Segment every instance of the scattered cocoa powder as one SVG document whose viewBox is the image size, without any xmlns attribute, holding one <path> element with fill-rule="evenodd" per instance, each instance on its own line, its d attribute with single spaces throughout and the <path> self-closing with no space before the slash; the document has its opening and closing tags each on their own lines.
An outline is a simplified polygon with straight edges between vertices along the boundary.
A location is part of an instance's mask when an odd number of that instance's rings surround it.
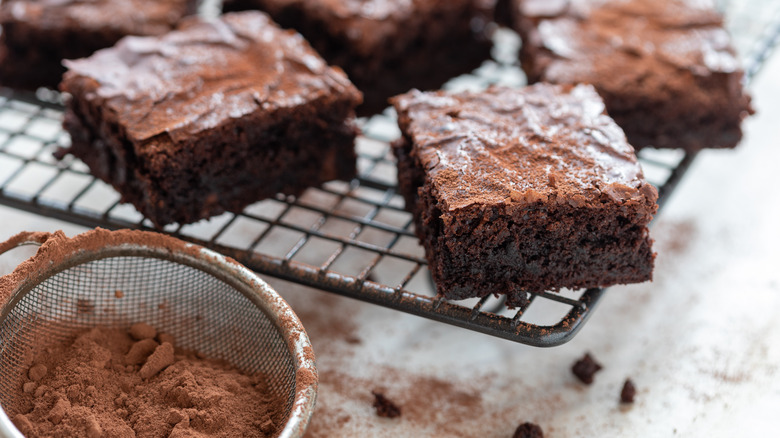
<svg viewBox="0 0 780 438">
<path fill-rule="evenodd" d="M 695 221 L 689 219 L 677 222 L 663 222 L 660 231 L 656 231 L 654 235 L 659 236 L 659 244 L 664 248 L 664 252 L 674 255 L 680 254 L 686 252 L 691 243 L 697 238 L 697 226 Z"/>
<path fill-rule="evenodd" d="M 341 345 L 334 345 L 343 342 L 347 344 L 358 344 L 362 342 L 359 335 L 357 324 L 349 318 L 338 317 L 332 314 L 325 316 L 321 313 L 321 308 L 338 308 L 345 314 L 349 314 L 351 310 L 355 308 L 355 304 L 344 298 L 333 295 L 318 294 L 310 298 L 315 305 L 305 307 L 299 306 L 295 308 L 296 313 L 306 328 L 312 344 L 320 352 L 337 350 Z"/>
<path fill-rule="evenodd" d="M 540 426 L 529 422 L 525 422 L 519 426 L 513 434 L 513 438 L 543 438 L 543 432 Z"/>
<path fill-rule="evenodd" d="M 573 365 L 572 370 L 573 374 L 582 382 L 589 385 L 593 383 L 595 373 L 601 370 L 602 366 L 591 357 L 589 353 L 587 353 Z"/>
<path fill-rule="evenodd" d="M 320 389 L 315 413 L 305 436 L 309 438 L 327 438 L 337 436 L 360 436 L 362 428 L 378 422 L 384 423 L 383 427 L 416 428 L 420 430 L 436 430 L 436 436 L 465 438 L 479 435 L 482 428 L 473 426 L 474 418 L 486 417 L 485 402 L 481 396 L 484 386 L 495 379 L 495 375 L 485 380 L 478 379 L 467 383 L 451 381 L 433 376 L 419 375 L 389 367 L 377 365 L 375 371 L 370 376 L 362 377 L 351 372 L 345 374 L 343 358 L 334 361 L 335 368 L 327 367 L 327 361 L 318 363 Z M 356 403 L 369 407 L 376 401 L 371 389 L 384 395 L 402 409 L 402 416 L 396 420 L 364 419 L 358 410 Z M 513 421 L 517 416 L 517 409 L 513 408 L 504 418 L 491 418 L 490 421 Z M 372 407 L 371 416 L 377 415 Z M 422 432 L 420 436 L 431 436 Z M 505 435 L 511 436 L 511 431 Z"/>
<path fill-rule="evenodd" d="M 396 418 L 401 416 L 401 409 L 394 403 L 388 399 L 381 392 L 371 391 L 375 398 L 373 406 L 376 410 L 377 415 L 381 417 L 392 418 Z"/>
<path fill-rule="evenodd" d="M 631 379 L 629 377 L 625 382 L 622 388 L 620 396 L 621 403 L 626 404 L 630 404 L 634 402 L 635 395 L 636 393 L 636 389 Z"/>
<path fill-rule="evenodd" d="M 283 419 L 273 407 L 284 406 L 271 396 L 262 375 L 248 376 L 224 361 L 202 358 L 194 353 L 174 348 L 171 335 L 157 334 L 153 327 L 136 325 L 129 331 L 117 329 L 95 328 L 79 334 L 72 343 L 51 346 L 34 355 L 25 380 L 20 383 L 19 391 L 7 410 L 18 429 L 28 437 L 51 436 L 174 437 L 210 436 L 231 437 L 263 437 L 273 435 Z"/>
</svg>

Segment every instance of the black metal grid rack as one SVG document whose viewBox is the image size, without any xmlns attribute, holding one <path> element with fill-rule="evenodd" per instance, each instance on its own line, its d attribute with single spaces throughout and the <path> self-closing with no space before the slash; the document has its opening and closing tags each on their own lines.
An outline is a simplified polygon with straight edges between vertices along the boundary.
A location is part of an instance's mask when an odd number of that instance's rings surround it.
<svg viewBox="0 0 780 438">
<path fill-rule="evenodd" d="M 359 177 L 351 182 L 333 182 L 308 190 L 298 198 L 282 196 L 256 203 L 239 214 L 229 213 L 191 225 L 165 227 L 164 232 L 225 253 L 258 272 L 510 340 L 536 346 L 555 346 L 569 341 L 584 324 L 605 290 L 599 289 L 532 294 L 528 305 L 510 310 L 495 296 L 454 302 L 437 298 L 430 282 L 423 251 L 413 233 L 411 216 L 403 208 L 403 201 L 396 191 L 395 166 L 388 143 L 399 135 L 392 114 L 383 114 L 361 122 L 364 135 L 357 142 Z M 130 206 L 119 203 L 119 196 L 111 187 L 92 177 L 84 164 L 70 156 L 59 162 L 52 153 L 70 141 L 61 128 L 62 108 L 55 93 L 40 91 L 34 95 L 2 89 L 0 93 L 0 204 L 90 227 L 151 229 L 151 224 Z M 780 38 L 780 9 L 767 0 L 762 8 L 739 9 L 729 23 L 744 56 L 748 80 L 754 76 Z M 659 188 L 659 204 L 665 202 L 697 155 L 676 150 L 644 150 L 639 154 L 647 179 Z M 518 43 L 508 34 L 503 35 L 509 56 L 497 50 L 497 62 L 488 62 L 470 77 L 456 79 L 451 85 L 481 86 L 496 82 L 515 84 L 523 82 L 510 47 Z"/>
</svg>

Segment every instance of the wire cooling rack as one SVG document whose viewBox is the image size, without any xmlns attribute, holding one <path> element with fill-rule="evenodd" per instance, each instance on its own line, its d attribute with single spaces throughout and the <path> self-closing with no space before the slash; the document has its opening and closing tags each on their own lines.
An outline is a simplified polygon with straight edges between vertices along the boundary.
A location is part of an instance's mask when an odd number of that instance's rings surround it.
<svg viewBox="0 0 780 438">
<path fill-rule="evenodd" d="M 605 290 L 595 289 L 532 294 L 524 307 L 509 309 L 496 296 L 454 302 L 438 298 L 430 280 L 423 251 L 414 235 L 411 215 L 403 209 L 403 201 L 396 189 L 395 163 L 388 144 L 399 135 L 393 115 L 386 113 L 361 122 L 364 134 L 357 141 L 359 177 L 351 182 L 334 181 L 308 190 L 297 198 L 282 195 L 252 205 L 239 214 L 228 213 L 195 224 L 165 227 L 165 232 L 227 254 L 261 273 L 525 344 L 553 347 L 571 340 L 587 319 Z M 90 227 L 151 229 L 151 225 L 133 207 L 119 202 L 119 195 L 109 186 L 91 176 L 83 163 L 68 155 L 60 162 L 53 157 L 54 152 L 70 141 L 61 128 L 62 110 L 56 93 L 40 89 L 36 95 L 0 89 L 0 204 Z M 744 57 L 748 80 L 754 76 L 780 38 L 780 9 L 768 1 L 759 1 L 750 8 L 739 7 L 740 1 L 723 4 L 737 45 Z M 479 88 L 491 83 L 523 85 L 524 77 L 516 64 L 517 36 L 500 31 L 493 61 L 487 62 L 472 75 L 456 78 L 447 85 L 451 88 Z M 659 203 L 664 204 L 696 156 L 677 150 L 644 149 L 639 155 L 647 179 L 659 189 Z"/>
</svg>

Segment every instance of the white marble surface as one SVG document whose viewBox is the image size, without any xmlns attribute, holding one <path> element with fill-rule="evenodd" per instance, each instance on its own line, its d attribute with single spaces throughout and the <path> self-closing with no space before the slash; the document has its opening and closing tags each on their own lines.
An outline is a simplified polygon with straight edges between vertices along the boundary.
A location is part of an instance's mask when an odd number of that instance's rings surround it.
<svg viewBox="0 0 780 438">
<path fill-rule="evenodd" d="M 569 344 L 547 350 L 523 346 L 272 279 L 267 280 L 290 301 L 311 334 L 321 374 L 320 396 L 309 436 L 465 436 L 510 437 L 517 424 L 528 420 L 541 424 L 547 437 L 605 436 L 694 437 L 771 436 L 777 431 L 780 393 L 780 187 L 780 123 L 780 57 L 775 55 L 751 87 L 758 113 L 745 123 L 746 138 L 736 151 L 703 151 L 652 228 L 658 254 L 654 283 L 611 288 L 582 332 Z M 22 230 L 64 230 L 71 236 L 84 228 L 0 207 L 0 240 Z M 577 382 L 568 370 L 573 362 L 588 350 L 605 366 L 589 388 Z M 403 416 L 395 420 L 377 418 L 371 406 L 371 390 L 380 390 L 402 407 Z M 618 405 L 620 387 L 629 375 L 639 389 L 636 404 L 627 408 Z M 31 251 L 27 248 L 0 258 L 0 272 L 6 272 Z"/>
</svg>

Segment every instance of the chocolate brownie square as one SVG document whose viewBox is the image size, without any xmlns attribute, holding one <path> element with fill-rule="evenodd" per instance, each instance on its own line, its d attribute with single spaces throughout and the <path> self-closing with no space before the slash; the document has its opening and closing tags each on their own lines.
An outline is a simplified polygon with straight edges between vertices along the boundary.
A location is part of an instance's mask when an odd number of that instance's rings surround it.
<svg viewBox="0 0 780 438">
<path fill-rule="evenodd" d="M 198 0 L 94 0 L 88 1 L 66 0 L 5 0 L 0 3 L 0 25 L 2 29 L 0 40 L 0 84 L 16 88 L 34 89 L 43 86 L 56 89 L 65 70 L 61 63 L 63 59 L 74 59 L 88 56 L 97 50 L 112 46 L 121 38 L 128 35 L 159 35 L 170 31 L 183 16 L 195 13 Z"/>
<path fill-rule="evenodd" d="M 742 137 L 740 121 L 752 112 L 749 98 L 742 86 L 743 73 L 720 14 L 706 1 L 672 0 L 568 0 L 551 2 L 546 0 L 514 0 L 514 25 L 523 38 L 521 60 L 530 82 L 568 83 L 589 83 L 594 85 L 605 101 L 608 113 L 625 131 L 629 141 L 635 147 L 681 148 L 691 151 L 707 148 L 733 148 Z"/>
<path fill-rule="evenodd" d="M 210 22 L 194 17 L 185 19 L 178 30 L 159 37 L 125 37 L 114 47 L 99 51 L 89 58 L 66 62 L 68 69 L 61 88 L 72 96 L 66 103 L 65 126 L 72 138 L 71 153 L 85 162 L 93 174 L 115 186 L 125 201 L 131 203 L 157 226 L 174 222 L 188 223 L 227 211 L 239 211 L 247 205 L 280 192 L 296 196 L 306 188 L 333 179 L 352 179 L 356 171 L 354 110 L 362 98 L 341 69 L 329 67 L 297 33 L 280 29 L 262 12 L 227 14 Z"/>
<path fill-rule="evenodd" d="M 258 9 L 266 11 L 282 26 L 296 29 L 304 35 L 329 63 L 342 67 L 349 77 L 364 94 L 366 102 L 358 108 L 359 115 L 369 115 L 380 111 L 388 106 L 387 98 L 412 89 L 435 89 L 451 78 L 471 71 L 489 57 L 491 45 L 490 38 L 491 22 L 495 0 L 376 0 L 354 1 L 314 0 L 225 0 L 223 8 L 227 11 Z"/>
<path fill-rule="evenodd" d="M 620 128 L 605 114 L 603 102 L 591 85 L 534 85 L 523 89 L 491 88 L 483 92 L 446 93 L 414 91 L 391 99 L 398 113 L 402 138 L 394 144 L 400 189 L 415 220 L 415 230 L 423 245 L 439 295 L 452 300 L 506 293 L 509 305 L 523 304 L 527 291 L 536 292 L 573 288 L 588 288 L 651 280 L 654 259 L 647 227 L 657 208 L 657 190 L 646 182 L 634 152 Z"/>
</svg>

